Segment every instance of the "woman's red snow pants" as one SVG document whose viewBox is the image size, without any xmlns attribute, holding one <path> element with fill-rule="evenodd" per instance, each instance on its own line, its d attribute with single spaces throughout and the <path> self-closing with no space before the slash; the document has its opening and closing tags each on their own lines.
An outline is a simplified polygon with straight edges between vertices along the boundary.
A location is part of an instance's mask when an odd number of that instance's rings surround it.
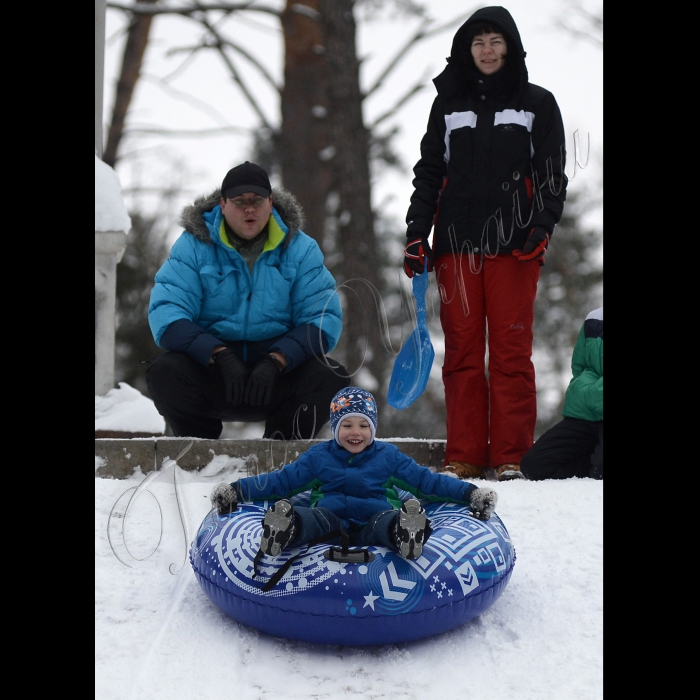
<svg viewBox="0 0 700 700">
<path fill-rule="evenodd" d="M 445 337 L 445 356 L 442 370 L 446 401 L 447 440 L 445 462 L 458 461 L 485 467 L 495 467 L 507 463 L 519 463 L 523 454 L 533 445 L 537 406 L 534 367 L 531 360 L 533 336 L 534 304 L 540 272 L 540 261 L 521 262 L 509 254 L 483 257 L 466 254 L 448 254 L 437 257 L 435 267 L 441 297 L 440 318 Z M 488 337 L 488 370 L 486 366 L 486 347 Z"/>
</svg>

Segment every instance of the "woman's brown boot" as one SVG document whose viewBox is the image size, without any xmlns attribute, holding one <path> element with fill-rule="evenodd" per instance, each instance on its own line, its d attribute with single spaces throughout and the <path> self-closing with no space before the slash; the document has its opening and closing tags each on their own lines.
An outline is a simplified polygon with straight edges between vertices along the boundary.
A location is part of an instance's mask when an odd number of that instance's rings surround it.
<svg viewBox="0 0 700 700">
<path fill-rule="evenodd" d="M 480 478 L 484 478 L 484 468 L 466 462 L 452 461 L 448 465 L 444 466 L 441 471 L 455 474 L 459 479 Z"/>
<path fill-rule="evenodd" d="M 525 475 L 521 472 L 519 464 L 510 464 L 506 463 L 498 466 L 496 470 L 498 480 L 503 481 L 517 479 L 526 479 Z"/>
</svg>

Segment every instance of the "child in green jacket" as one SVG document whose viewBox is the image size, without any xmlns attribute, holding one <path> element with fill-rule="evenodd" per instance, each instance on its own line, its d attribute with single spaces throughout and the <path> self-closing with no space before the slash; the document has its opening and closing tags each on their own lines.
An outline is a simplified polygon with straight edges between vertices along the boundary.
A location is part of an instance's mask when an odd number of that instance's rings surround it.
<svg viewBox="0 0 700 700">
<path fill-rule="evenodd" d="M 562 411 L 563 419 L 543 434 L 523 457 L 521 463 L 521 471 L 530 480 L 559 479 L 578 477 L 603 478 L 603 307 L 588 314 L 580 330 L 572 357 L 572 378 L 566 392 L 564 406 Z"/>
</svg>

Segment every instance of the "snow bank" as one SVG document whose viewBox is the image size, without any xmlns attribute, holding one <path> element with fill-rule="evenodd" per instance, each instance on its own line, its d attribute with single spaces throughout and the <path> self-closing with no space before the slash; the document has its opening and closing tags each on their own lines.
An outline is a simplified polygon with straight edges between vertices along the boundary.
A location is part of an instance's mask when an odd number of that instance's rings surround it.
<svg viewBox="0 0 700 700">
<path fill-rule="evenodd" d="M 95 396 L 95 430 L 152 433 L 165 433 L 165 422 L 163 418 L 158 412 L 153 402 L 138 391 L 124 382 L 120 382 L 119 387 L 111 390 L 104 396 Z"/>
<path fill-rule="evenodd" d="M 131 228 L 131 220 L 124 203 L 120 180 L 117 174 L 111 167 L 95 156 L 95 231 L 103 232 L 112 231 L 117 232 L 121 231 L 128 232 Z"/>
</svg>

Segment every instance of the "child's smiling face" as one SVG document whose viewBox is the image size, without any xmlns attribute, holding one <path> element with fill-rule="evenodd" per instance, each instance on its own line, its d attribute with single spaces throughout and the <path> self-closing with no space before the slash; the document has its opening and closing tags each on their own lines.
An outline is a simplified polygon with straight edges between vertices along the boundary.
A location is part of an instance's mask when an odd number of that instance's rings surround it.
<svg viewBox="0 0 700 700">
<path fill-rule="evenodd" d="M 341 420 L 337 432 L 337 438 L 338 444 L 355 455 L 365 449 L 372 441 L 372 433 L 368 419 L 360 416 L 349 416 Z"/>
</svg>

